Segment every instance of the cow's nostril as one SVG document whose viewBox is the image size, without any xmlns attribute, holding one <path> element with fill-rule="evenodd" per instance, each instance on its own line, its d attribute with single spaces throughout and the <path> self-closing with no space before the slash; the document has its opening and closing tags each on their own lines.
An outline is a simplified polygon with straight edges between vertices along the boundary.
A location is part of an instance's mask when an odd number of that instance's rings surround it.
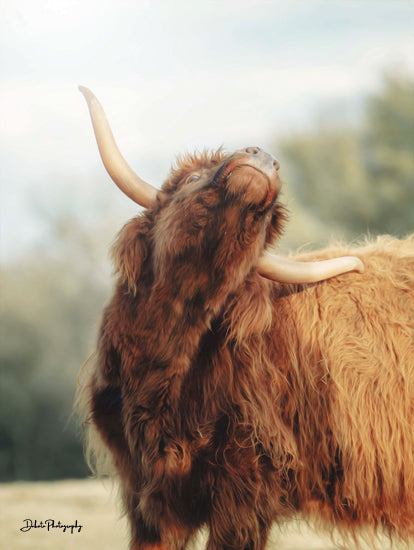
<svg viewBox="0 0 414 550">
<path fill-rule="evenodd" d="M 258 147 L 248 147 L 247 149 L 246 147 L 246 152 L 252 155 L 257 155 L 260 150 L 260 148 Z"/>
<path fill-rule="evenodd" d="M 279 170 L 280 168 L 280 164 L 276 159 L 273 161 L 273 165 L 276 170 Z"/>
</svg>

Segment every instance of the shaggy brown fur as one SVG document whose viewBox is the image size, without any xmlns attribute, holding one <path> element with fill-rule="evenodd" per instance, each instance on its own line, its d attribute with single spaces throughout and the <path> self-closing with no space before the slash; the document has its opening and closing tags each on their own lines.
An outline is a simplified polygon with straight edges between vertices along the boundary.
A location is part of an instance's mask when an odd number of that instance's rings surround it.
<svg viewBox="0 0 414 550">
<path fill-rule="evenodd" d="M 345 254 L 358 255 L 366 265 L 365 274 L 350 273 L 314 285 L 279 285 L 261 277 L 255 267 L 262 250 L 281 234 L 285 213 L 273 194 L 242 169 L 228 178 L 221 168 L 226 157 L 222 152 L 183 158 L 159 192 L 156 204 L 125 225 L 112 251 L 119 279 L 112 300 L 104 311 L 96 354 L 82 370 L 79 402 L 89 426 L 89 442 L 99 466 L 102 457 L 96 441 L 102 441 L 118 474 L 132 533 L 131 549 L 182 549 L 200 526 L 209 527 L 208 549 L 264 549 L 272 522 L 281 522 L 298 512 L 356 535 L 362 527 L 409 539 L 414 533 L 414 237 L 400 241 L 385 237 L 356 249 L 335 248 L 311 256 L 318 259 Z M 202 179 L 186 182 L 196 172 Z"/>
</svg>

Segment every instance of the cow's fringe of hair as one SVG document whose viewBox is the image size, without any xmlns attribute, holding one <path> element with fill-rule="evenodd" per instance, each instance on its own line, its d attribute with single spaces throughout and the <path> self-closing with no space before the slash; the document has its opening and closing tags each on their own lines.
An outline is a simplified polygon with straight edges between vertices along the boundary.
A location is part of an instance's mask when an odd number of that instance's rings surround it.
<svg viewBox="0 0 414 550">
<path fill-rule="evenodd" d="M 197 170 L 198 167 L 213 166 L 220 164 L 224 160 L 227 155 L 222 146 L 216 150 L 205 149 L 202 151 L 197 151 L 193 153 L 188 152 L 177 156 L 176 161 L 171 170 L 170 177 L 175 180 L 180 178 L 183 173 L 187 174 L 191 171 Z"/>
</svg>

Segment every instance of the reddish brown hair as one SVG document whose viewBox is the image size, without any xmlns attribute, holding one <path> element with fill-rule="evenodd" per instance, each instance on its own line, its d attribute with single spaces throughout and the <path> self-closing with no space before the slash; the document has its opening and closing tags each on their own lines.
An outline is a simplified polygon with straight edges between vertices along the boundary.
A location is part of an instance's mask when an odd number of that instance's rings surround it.
<svg viewBox="0 0 414 550">
<path fill-rule="evenodd" d="M 337 247 L 312 256 L 319 259 L 352 253 L 364 259 L 365 274 L 350 273 L 313 285 L 282 285 L 263 278 L 255 267 L 262 250 L 281 234 L 286 215 L 276 196 L 253 189 L 247 201 L 242 169 L 229 180 L 222 177 L 226 154 L 220 152 L 182 158 L 160 191 L 154 205 L 129 222 L 120 233 L 112 253 L 119 278 L 112 298 L 103 315 L 96 353 L 83 369 L 78 400 L 89 428 L 88 443 L 97 468 L 103 470 L 103 455 L 98 448 L 101 443 L 119 478 L 131 527 L 131 548 L 183 548 L 200 526 L 209 526 L 208 549 L 263 549 L 272 522 L 281 522 L 299 512 L 357 536 L 361 528 L 384 528 L 390 535 L 408 538 L 414 535 L 414 237 L 401 241 L 386 237 L 353 250 Z M 193 182 L 191 174 L 203 175 Z"/>
</svg>

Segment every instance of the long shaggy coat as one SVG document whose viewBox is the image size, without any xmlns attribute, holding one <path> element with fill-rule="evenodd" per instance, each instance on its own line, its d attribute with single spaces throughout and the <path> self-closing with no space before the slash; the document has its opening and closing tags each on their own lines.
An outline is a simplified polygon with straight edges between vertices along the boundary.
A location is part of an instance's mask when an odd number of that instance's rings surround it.
<svg viewBox="0 0 414 550">
<path fill-rule="evenodd" d="M 286 214 L 275 196 L 246 200 L 243 189 L 222 176 L 224 153 L 183 158 L 159 192 L 155 205 L 130 221 L 120 232 L 112 253 L 119 278 L 112 299 L 103 314 L 96 353 L 83 369 L 78 400 L 88 426 L 88 447 L 97 468 L 103 468 L 102 443 L 121 484 L 125 508 L 131 524 L 131 549 L 181 549 L 201 525 L 209 527 L 208 549 L 263 549 L 272 524 L 301 513 L 355 535 L 364 527 L 409 539 L 414 531 L 414 236 L 401 241 L 386 237 L 356 248 L 329 249 L 306 258 L 322 259 L 344 254 L 358 255 L 365 263 L 365 274 L 350 273 L 313 285 L 282 285 L 263 278 L 254 267 L 264 248 L 273 243 L 281 233 Z M 189 178 L 196 170 L 208 175 L 208 184 Z"/>
</svg>

